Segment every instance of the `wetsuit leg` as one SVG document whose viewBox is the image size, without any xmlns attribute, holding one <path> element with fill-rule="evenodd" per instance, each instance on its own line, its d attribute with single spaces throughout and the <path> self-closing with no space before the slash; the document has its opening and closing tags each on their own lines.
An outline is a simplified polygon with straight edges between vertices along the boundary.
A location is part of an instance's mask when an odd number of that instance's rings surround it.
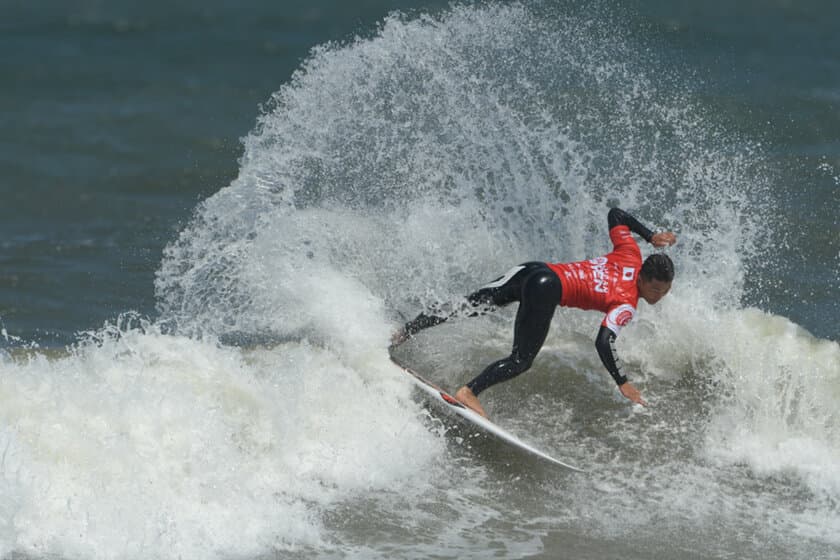
<svg viewBox="0 0 840 560">
<path fill-rule="evenodd" d="M 467 300 L 470 306 L 474 308 L 493 306 L 502 307 L 520 299 L 523 282 L 530 274 L 544 266 L 544 263 L 530 262 L 512 268 L 505 274 L 467 296 Z"/>
<path fill-rule="evenodd" d="M 441 324 L 452 317 L 464 314 L 472 317 L 482 315 L 494 307 L 500 307 L 519 300 L 523 280 L 534 271 L 545 267 L 545 263 L 535 262 L 529 262 L 515 267 L 500 277 L 466 297 L 466 303 L 447 312 L 442 309 L 435 307 L 421 313 L 416 317 L 404 325 L 403 330 L 406 336 L 411 336 L 422 330 Z"/>
<path fill-rule="evenodd" d="M 407 338 L 422 330 L 435 326 L 444 322 L 449 318 L 448 316 L 425 312 L 421 312 L 418 316 L 405 324 L 402 331 Z"/>
<path fill-rule="evenodd" d="M 493 385 L 510 379 L 529 369 L 546 338 L 554 312 L 562 297 L 562 286 L 556 274 L 541 262 L 542 266 L 530 268 L 529 273 L 521 279 L 519 297 L 520 305 L 516 316 L 513 347 L 510 355 L 490 365 L 478 376 L 466 385 L 476 395 Z"/>
</svg>

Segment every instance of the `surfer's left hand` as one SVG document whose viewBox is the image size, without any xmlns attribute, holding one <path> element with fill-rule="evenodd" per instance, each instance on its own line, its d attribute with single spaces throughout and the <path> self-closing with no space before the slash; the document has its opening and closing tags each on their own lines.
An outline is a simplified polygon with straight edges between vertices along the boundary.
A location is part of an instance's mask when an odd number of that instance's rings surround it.
<svg viewBox="0 0 840 560">
<path fill-rule="evenodd" d="M 673 245 L 676 243 L 676 235 L 672 232 L 661 232 L 654 234 L 651 238 L 650 243 L 654 245 L 655 247 L 660 248 Z"/>
<path fill-rule="evenodd" d="M 648 403 L 643 399 L 639 390 L 629 382 L 627 382 L 619 386 L 619 389 L 623 396 L 635 403 L 647 407 Z"/>
</svg>

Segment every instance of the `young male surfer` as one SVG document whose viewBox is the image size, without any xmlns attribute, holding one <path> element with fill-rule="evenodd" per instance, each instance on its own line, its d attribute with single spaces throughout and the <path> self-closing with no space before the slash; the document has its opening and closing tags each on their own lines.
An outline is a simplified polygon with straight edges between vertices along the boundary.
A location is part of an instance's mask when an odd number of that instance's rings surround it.
<svg viewBox="0 0 840 560">
<path fill-rule="evenodd" d="M 634 403 L 647 405 L 638 389 L 630 383 L 623 372 L 613 344 L 619 333 L 635 316 L 639 297 L 653 305 L 669 292 L 674 274 L 673 262 L 666 254 L 658 253 L 649 256 L 643 263 L 640 249 L 630 232 L 635 233 L 657 248 L 673 245 L 677 240 L 673 232 L 654 233 L 629 214 L 615 207 L 608 212 L 609 233 L 614 249 L 607 255 L 584 261 L 565 263 L 528 262 L 514 267 L 505 274 L 468 296 L 467 301 L 473 311 L 484 306 L 497 307 L 519 302 L 515 321 L 513 347 L 510 355 L 489 365 L 477 376 L 456 392 L 455 398 L 483 416 L 488 417 L 477 397 L 480 393 L 493 385 L 510 379 L 528 370 L 546 338 L 555 309 L 558 305 L 605 312 L 595 344 L 599 356 L 623 395 Z M 442 323 L 455 314 L 421 313 L 394 335 L 394 343 L 398 344 L 421 330 Z"/>
</svg>

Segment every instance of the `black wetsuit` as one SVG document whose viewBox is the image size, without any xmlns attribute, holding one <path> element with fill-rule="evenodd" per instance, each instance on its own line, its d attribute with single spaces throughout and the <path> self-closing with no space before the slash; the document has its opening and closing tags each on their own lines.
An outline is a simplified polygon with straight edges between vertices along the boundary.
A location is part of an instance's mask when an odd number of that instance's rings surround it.
<svg viewBox="0 0 840 560">
<path fill-rule="evenodd" d="M 486 310 L 492 307 L 502 307 L 514 302 L 520 302 L 515 321 L 513 347 L 510 355 L 489 365 L 481 374 L 466 385 L 477 395 L 490 386 L 510 379 L 529 369 L 546 338 L 554 312 L 561 299 L 562 289 L 560 281 L 556 274 L 543 262 L 529 262 L 513 268 L 506 274 L 466 297 L 471 308 Z M 426 328 L 442 323 L 455 313 L 446 316 L 422 313 L 404 327 L 405 334 L 411 335 Z"/>
</svg>

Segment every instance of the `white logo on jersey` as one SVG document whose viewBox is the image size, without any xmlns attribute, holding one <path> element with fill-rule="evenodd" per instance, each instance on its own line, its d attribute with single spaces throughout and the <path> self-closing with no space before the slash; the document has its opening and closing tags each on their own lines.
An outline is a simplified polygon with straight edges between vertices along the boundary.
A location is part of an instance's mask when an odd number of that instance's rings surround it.
<svg viewBox="0 0 840 560">
<path fill-rule="evenodd" d="M 634 307 L 628 304 L 622 304 L 612 309 L 607 315 L 605 321 L 608 328 L 617 336 L 622 328 L 631 322 L 635 316 L 636 310 Z"/>
<path fill-rule="evenodd" d="M 597 257 L 589 261 L 592 266 L 592 270 L 593 278 L 595 282 L 594 291 L 600 293 L 608 293 L 608 285 L 606 277 L 606 265 L 608 261 L 606 257 Z"/>
<path fill-rule="evenodd" d="M 633 280 L 635 273 L 635 268 L 631 267 L 624 267 L 623 270 L 622 279 L 625 281 L 629 281 Z"/>
</svg>

